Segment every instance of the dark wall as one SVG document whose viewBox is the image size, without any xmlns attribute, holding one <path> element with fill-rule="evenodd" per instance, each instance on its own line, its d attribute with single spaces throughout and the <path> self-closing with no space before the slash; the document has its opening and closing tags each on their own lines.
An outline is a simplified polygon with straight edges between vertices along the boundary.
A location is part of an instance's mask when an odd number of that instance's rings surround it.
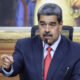
<svg viewBox="0 0 80 80">
<path fill-rule="evenodd" d="M 17 0 L 0 0 L 0 26 L 15 26 L 15 16 L 16 12 Z"/>
</svg>

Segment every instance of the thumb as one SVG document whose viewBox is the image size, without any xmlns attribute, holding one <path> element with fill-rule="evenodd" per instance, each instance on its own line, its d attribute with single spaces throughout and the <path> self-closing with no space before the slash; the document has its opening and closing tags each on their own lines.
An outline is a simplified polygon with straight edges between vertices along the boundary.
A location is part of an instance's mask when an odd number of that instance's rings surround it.
<svg viewBox="0 0 80 80">
<path fill-rule="evenodd" d="M 14 62 L 13 58 L 14 57 L 10 56 L 9 57 L 11 64 Z"/>
</svg>

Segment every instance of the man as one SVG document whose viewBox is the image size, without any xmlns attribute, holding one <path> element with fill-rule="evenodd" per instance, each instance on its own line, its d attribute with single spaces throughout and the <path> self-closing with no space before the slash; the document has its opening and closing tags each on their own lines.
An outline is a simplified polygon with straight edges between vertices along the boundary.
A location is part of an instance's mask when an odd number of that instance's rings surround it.
<svg viewBox="0 0 80 80">
<path fill-rule="evenodd" d="M 17 41 L 15 48 L 15 50 L 13 54 L 13 56 L 3 55 L 1 56 L 2 64 L 2 73 L 7 76 L 14 76 L 18 74 L 20 75 L 20 80 L 80 80 L 80 45 L 69 40 L 63 36 L 61 35 L 62 25 L 63 24 L 62 19 L 62 12 L 61 8 L 57 5 L 56 4 L 48 3 L 49 4 L 45 4 L 39 9 L 38 14 L 39 30 L 40 36 L 36 36 L 32 38 L 28 38 L 22 39 Z"/>
</svg>

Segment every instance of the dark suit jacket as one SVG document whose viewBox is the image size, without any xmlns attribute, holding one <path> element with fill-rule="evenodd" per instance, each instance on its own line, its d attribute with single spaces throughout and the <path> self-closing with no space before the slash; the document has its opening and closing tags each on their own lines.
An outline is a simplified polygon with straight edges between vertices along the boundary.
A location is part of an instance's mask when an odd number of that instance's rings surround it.
<svg viewBox="0 0 80 80">
<path fill-rule="evenodd" d="M 20 76 L 21 80 L 42 80 L 42 75 L 43 71 L 42 70 L 43 52 L 42 42 L 39 36 L 37 36 L 33 38 L 27 38 L 18 40 L 16 45 L 14 55 L 13 53 L 14 61 L 13 65 L 14 71 L 14 73 L 10 76 L 15 76 L 16 74 L 20 74 Z M 63 36 L 61 36 L 61 40 L 58 47 L 57 48 L 54 55 L 50 65 L 49 72 L 48 70 L 47 80 L 80 80 L 80 45 L 69 40 Z"/>
</svg>

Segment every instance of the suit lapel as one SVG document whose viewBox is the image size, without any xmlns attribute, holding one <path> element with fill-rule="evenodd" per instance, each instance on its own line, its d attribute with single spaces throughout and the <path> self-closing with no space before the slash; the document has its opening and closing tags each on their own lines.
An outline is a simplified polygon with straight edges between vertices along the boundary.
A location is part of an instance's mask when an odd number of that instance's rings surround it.
<svg viewBox="0 0 80 80">
<path fill-rule="evenodd" d="M 63 38 L 62 38 L 57 49 L 56 50 L 52 60 L 50 66 L 47 77 L 47 80 L 51 80 L 52 77 L 56 77 L 55 76 L 56 71 L 61 63 L 61 62 L 63 59 L 67 51 L 67 49 L 65 45 L 65 42 L 63 40 Z"/>
<path fill-rule="evenodd" d="M 35 62 L 36 67 L 35 65 L 36 69 L 37 75 L 36 73 L 37 77 L 36 75 L 37 79 L 37 80 L 41 80 L 42 76 L 42 66 L 43 54 L 43 49 L 42 42 L 39 37 L 39 35 L 37 39 L 35 38 L 34 42 L 33 43 L 33 49 L 35 50 L 33 50 L 35 61 Z"/>
</svg>

